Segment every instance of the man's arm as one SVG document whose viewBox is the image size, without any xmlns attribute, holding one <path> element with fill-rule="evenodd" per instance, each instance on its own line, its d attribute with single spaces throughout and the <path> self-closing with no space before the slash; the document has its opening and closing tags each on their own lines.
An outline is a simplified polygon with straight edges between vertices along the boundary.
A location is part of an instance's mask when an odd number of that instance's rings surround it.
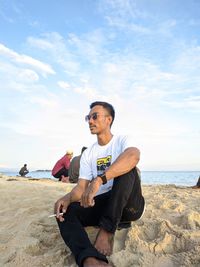
<svg viewBox="0 0 200 267">
<path fill-rule="evenodd" d="M 70 204 L 70 203 L 80 201 L 82 196 L 82 195 L 85 191 L 88 186 L 89 182 L 88 180 L 80 179 L 79 180 L 77 184 L 72 190 L 72 191 L 67 194 L 61 198 L 57 200 L 57 201 L 54 206 L 54 212 L 56 215 L 57 219 L 61 220 L 59 221 L 64 221 L 64 219 L 62 215 L 59 215 L 59 213 L 65 213 L 67 209 Z"/>
<path fill-rule="evenodd" d="M 128 172 L 134 168 L 136 166 L 140 159 L 140 150 L 134 147 L 129 147 L 131 148 L 127 148 L 123 153 L 121 153 L 118 157 L 112 164 L 105 172 L 107 180 L 109 180 L 115 178 Z"/>
</svg>

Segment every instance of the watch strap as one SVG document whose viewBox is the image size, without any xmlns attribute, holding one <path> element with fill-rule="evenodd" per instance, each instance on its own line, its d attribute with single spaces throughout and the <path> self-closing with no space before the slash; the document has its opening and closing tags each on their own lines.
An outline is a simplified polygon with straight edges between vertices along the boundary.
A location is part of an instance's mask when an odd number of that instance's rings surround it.
<svg viewBox="0 0 200 267">
<path fill-rule="evenodd" d="M 103 174 L 98 176 L 102 179 L 103 185 L 107 183 L 107 181 L 106 174 L 104 172 Z"/>
</svg>

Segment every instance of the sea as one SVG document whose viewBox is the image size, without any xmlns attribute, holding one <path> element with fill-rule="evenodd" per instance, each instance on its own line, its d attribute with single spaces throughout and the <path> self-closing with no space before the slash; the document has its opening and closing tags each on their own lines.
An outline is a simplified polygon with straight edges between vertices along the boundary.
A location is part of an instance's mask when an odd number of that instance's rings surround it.
<svg viewBox="0 0 200 267">
<path fill-rule="evenodd" d="M 146 185 L 155 184 L 174 184 L 178 186 L 191 186 L 196 185 L 198 178 L 200 175 L 200 171 L 141 171 L 141 178 L 142 184 Z M 37 179 L 49 178 L 54 180 L 58 180 L 51 175 L 51 171 L 48 171 L 38 170 L 36 171 L 30 171 L 27 176 L 27 177 L 32 178 L 39 178 Z M 17 176 L 19 172 L 13 171 L 1 171 L 0 169 L 0 173 L 4 174 L 8 176 Z"/>
</svg>

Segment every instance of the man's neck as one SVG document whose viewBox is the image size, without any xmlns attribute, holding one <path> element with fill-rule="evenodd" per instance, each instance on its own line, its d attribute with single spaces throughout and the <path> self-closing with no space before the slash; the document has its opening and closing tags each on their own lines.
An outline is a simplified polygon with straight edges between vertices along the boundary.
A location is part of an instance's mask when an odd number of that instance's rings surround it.
<svg viewBox="0 0 200 267">
<path fill-rule="evenodd" d="M 108 144 L 112 138 L 113 136 L 111 132 L 107 133 L 97 135 L 97 138 L 98 144 L 102 146 Z"/>
</svg>

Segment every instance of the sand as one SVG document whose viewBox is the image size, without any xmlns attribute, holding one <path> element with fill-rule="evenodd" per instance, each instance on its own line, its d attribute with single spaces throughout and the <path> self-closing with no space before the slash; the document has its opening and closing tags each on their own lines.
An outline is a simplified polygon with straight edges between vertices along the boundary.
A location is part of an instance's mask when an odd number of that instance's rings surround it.
<svg viewBox="0 0 200 267">
<path fill-rule="evenodd" d="M 132 227 L 126 230 L 117 231 L 115 236 L 114 251 L 108 260 L 116 267 L 130 267 L 134 266 L 147 267 L 200 266 L 200 190 L 192 189 L 188 187 L 178 187 L 174 185 L 154 185 L 150 186 L 143 186 L 143 193 L 146 200 L 146 211 L 143 217 L 136 222 L 132 223 Z M 76 266 L 74 259 L 70 251 L 65 245 L 59 233 L 55 219 L 47 216 L 53 213 L 54 202 L 74 186 L 73 184 L 65 184 L 47 179 L 35 180 L 31 180 L 27 178 L 0 176 L 0 266 L 11 267 L 40 267 L 47 266 L 51 267 Z M 93 242 L 97 230 L 91 227 L 86 230 Z"/>
</svg>

